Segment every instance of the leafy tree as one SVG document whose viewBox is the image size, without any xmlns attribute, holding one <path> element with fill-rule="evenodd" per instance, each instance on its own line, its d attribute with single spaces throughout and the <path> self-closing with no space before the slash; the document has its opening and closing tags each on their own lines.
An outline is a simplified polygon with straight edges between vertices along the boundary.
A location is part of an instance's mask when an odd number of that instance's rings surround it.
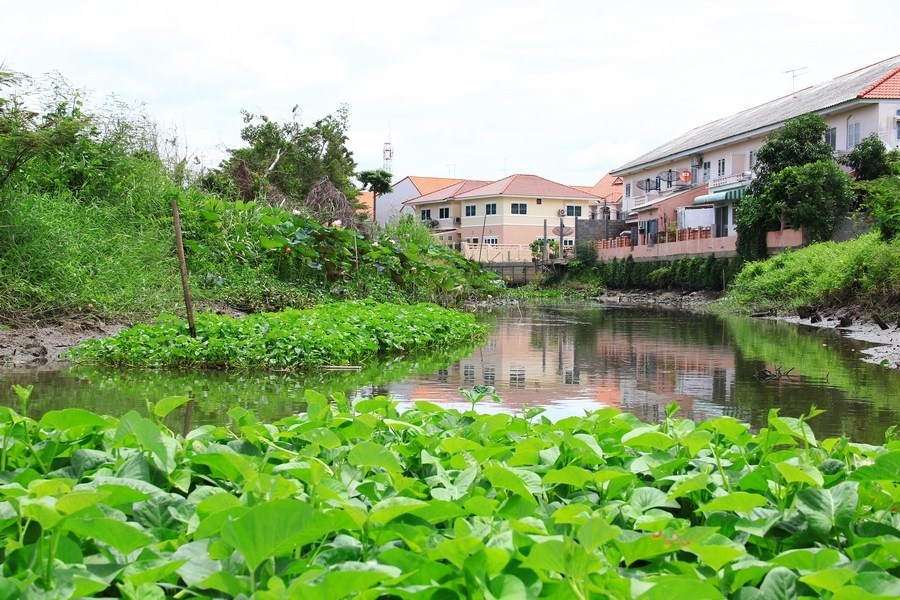
<svg viewBox="0 0 900 600">
<path fill-rule="evenodd" d="M 352 154 L 347 148 L 348 108 L 344 105 L 334 113 L 315 121 L 312 125 L 304 126 L 297 120 L 297 106 L 293 110 L 294 118 L 288 123 L 279 123 L 264 115 L 257 115 L 242 110 L 244 125 L 240 135 L 249 147 L 229 150 L 231 157 L 223 162 L 219 169 L 204 180 L 204 186 L 215 191 L 231 191 L 233 186 L 228 180 L 236 180 L 245 198 L 269 192 L 272 187 L 285 196 L 297 202 L 304 200 L 317 181 L 327 177 L 347 198 L 355 198 L 357 191 L 350 179 L 356 167 Z"/>
<path fill-rule="evenodd" d="M 761 200 L 771 216 L 781 215 L 792 226 L 802 225 L 806 231 L 808 241 L 815 242 L 828 241 L 833 235 L 841 218 L 846 214 L 852 204 L 853 196 L 849 176 L 832 160 L 821 160 L 799 166 L 789 166 L 773 175 L 768 186 L 762 193 Z"/>
<path fill-rule="evenodd" d="M 780 219 L 786 216 L 781 209 L 806 201 L 802 196 L 792 195 L 790 201 L 782 201 L 773 194 L 766 193 L 778 173 L 789 167 L 799 167 L 810 163 L 833 162 L 832 149 L 823 139 L 828 125 L 821 116 L 810 113 L 788 120 L 782 128 L 769 135 L 756 154 L 756 177 L 749 185 L 747 191 L 749 195 L 743 198 L 737 209 L 737 254 L 743 260 L 755 260 L 765 258 L 766 254 L 765 236 L 768 228 Z M 792 213 L 795 218 L 810 215 L 807 211 L 796 208 Z M 808 224 L 800 220 L 791 220 L 792 226 L 804 226 Z M 812 204 L 828 204 L 825 199 L 814 199 Z M 782 179 L 780 183 L 782 191 L 787 179 Z"/>
<path fill-rule="evenodd" d="M 31 80 L 23 74 L 7 71 L 0 64 L 0 89 L 13 88 L 10 93 L 0 95 L 0 190 L 4 187 L 21 168 L 36 156 L 73 143 L 76 137 L 87 125 L 87 121 L 81 113 L 77 94 L 74 101 L 53 97 L 51 106 L 42 112 L 29 107 L 26 99 Z M 23 85 L 24 93 L 15 90 Z"/>
<path fill-rule="evenodd" d="M 889 241 L 900 236 L 900 176 L 890 175 L 885 177 L 881 177 L 868 183 L 867 196 L 864 206 L 870 210 L 872 218 L 884 241 Z"/>
<path fill-rule="evenodd" d="M 392 173 L 383 169 L 378 169 L 374 170 L 368 170 L 359 172 L 356 176 L 363 186 L 363 190 L 371 190 L 373 194 L 373 202 L 372 211 L 373 221 L 377 221 L 377 214 L 376 210 L 377 204 L 377 197 L 391 192 L 392 188 Z"/>
<path fill-rule="evenodd" d="M 852 168 L 856 181 L 867 181 L 891 174 L 891 165 L 889 159 L 889 153 L 885 145 L 876 134 L 872 133 L 861 141 L 849 154 L 841 159 L 840 163 Z"/>
</svg>

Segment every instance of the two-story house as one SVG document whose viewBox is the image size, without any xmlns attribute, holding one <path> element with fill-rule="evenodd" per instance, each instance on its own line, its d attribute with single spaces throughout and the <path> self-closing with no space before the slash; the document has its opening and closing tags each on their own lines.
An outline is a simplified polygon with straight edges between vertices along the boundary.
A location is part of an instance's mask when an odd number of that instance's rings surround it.
<svg viewBox="0 0 900 600">
<path fill-rule="evenodd" d="M 575 219 L 586 219 L 599 206 L 601 199 L 590 193 L 534 175 L 516 174 L 494 182 L 468 180 L 422 196 L 408 200 L 404 204 L 413 208 L 424 222 L 435 228 L 435 234 L 442 243 L 464 242 L 470 245 L 500 246 L 526 248 L 533 241 L 544 237 L 546 227 L 549 238 L 561 239 L 563 248 L 574 246 Z"/>
<path fill-rule="evenodd" d="M 603 259 L 632 253 L 635 259 L 692 254 L 711 254 L 726 256 L 733 254 L 736 240 L 735 207 L 754 175 L 755 155 L 769 133 L 778 129 L 789 119 L 808 113 L 820 114 L 829 125 L 824 138 L 837 154 L 849 152 L 865 137 L 874 133 L 891 149 L 900 145 L 900 55 L 885 60 L 696 128 L 613 170 L 610 174 L 621 178 L 624 186 L 622 209 L 632 228 L 632 249 L 600 247 Z M 799 232 L 783 231 L 770 234 L 770 251 L 804 243 Z M 669 246 L 661 242 L 694 242 Z"/>
</svg>

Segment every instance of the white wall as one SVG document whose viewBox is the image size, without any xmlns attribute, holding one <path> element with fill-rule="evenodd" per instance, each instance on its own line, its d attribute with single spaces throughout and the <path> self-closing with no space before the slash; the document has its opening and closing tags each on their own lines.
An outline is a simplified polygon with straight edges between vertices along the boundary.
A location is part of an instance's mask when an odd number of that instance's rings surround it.
<svg viewBox="0 0 900 600">
<path fill-rule="evenodd" d="M 392 192 L 378 197 L 376 201 L 376 220 L 383 224 L 398 216 L 405 200 L 420 196 L 419 192 L 410 179 L 406 177 L 393 185 Z"/>
</svg>

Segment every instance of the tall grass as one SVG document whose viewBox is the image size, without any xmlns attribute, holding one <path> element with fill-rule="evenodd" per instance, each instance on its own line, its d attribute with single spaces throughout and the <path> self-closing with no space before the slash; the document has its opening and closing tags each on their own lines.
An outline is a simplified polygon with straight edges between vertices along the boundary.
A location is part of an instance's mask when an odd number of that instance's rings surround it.
<svg viewBox="0 0 900 600">
<path fill-rule="evenodd" d="M 748 312 L 766 310 L 787 311 L 803 306 L 833 306 L 850 303 L 871 307 L 876 306 L 895 315 L 900 309 L 900 239 L 886 244 L 874 234 L 868 234 L 847 242 L 829 242 L 814 244 L 796 251 L 785 252 L 767 260 L 747 264 L 737 276 L 724 301 L 733 307 Z"/>
</svg>

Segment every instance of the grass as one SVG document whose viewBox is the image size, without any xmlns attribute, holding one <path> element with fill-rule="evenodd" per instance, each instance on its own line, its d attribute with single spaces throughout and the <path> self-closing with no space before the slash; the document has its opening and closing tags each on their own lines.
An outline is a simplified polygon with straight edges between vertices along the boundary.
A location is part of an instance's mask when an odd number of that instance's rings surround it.
<svg viewBox="0 0 900 600">
<path fill-rule="evenodd" d="M 847 242 L 829 242 L 814 244 L 799 250 L 785 252 L 767 260 L 747 264 L 738 275 L 725 297 L 716 304 L 715 309 L 720 312 L 751 313 L 761 311 L 789 312 L 803 306 L 833 307 L 854 304 L 866 309 L 884 310 L 886 315 L 897 316 L 900 305 L 900 239 L 888 244 L 882 241 L 874 234 L 868 234 Z"/>
</svg>

